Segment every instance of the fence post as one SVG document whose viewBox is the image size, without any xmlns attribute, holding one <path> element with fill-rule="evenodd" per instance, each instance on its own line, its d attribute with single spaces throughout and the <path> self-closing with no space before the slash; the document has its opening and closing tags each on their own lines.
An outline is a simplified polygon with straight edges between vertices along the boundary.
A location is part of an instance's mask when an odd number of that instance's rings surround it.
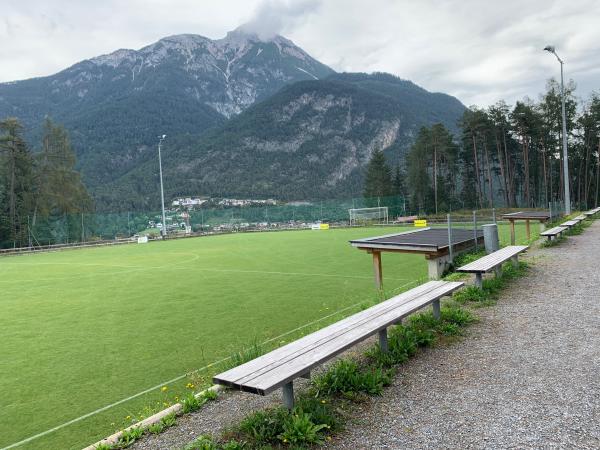
<svg viewBox="0 0 600 450">
<path fill-rule="evenodd" d="M 453 254 L 452 235 L 452 231 L 451 218 L 450 214 L 447 214 L 448 237 L 449 247 L 449 253 L 450 261 L 452 264 L 453 260 Z"/>
<path fill-rule="evenodd" d="M 496 211 L 494 207 L 492 210 L 493 217 L 493 221 L 495 225 L 497 223 L 496 216 Z"/>
<path fill-rule="evenodd" d="M 477 253 L 478 249 L 477 228 L 477 223 L 476 212 L 474 209 L 473 214 L 473 229 L 475 244 L 475 250 Z"/>
</svg>

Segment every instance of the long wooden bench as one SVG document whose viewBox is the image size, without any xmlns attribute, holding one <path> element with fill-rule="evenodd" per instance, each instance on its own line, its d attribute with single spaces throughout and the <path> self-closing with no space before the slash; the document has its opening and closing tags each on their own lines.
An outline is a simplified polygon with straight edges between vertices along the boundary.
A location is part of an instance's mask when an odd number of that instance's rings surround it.
<svg viewBox="0 0 600 450">
<path fill-rule="evenodd" d="M 569 228 L 561 226 L 557 226 L 550 229 L 540 233 L 541 236 L 544 236 L 548 238 L 548 241 L 551 241 L 553 237 L 554 238 L 560 237 L 559 236 Z"/>
<path fill-rule="evenodd" d="M 461 282 L 431 281 L 349 317 L 246 363 L 213 377 L 214 383 L 260 395 L 266 395 L 282 387 L 284 405 L 290 409 L 294 406 L 293 381 L 300 377 L 310 377 L 310 370 L 378 332 L 381 351 L 387 351 L 387 327 L 397 323 L 410 314 L 432 303 L 434 316 L 440 319 L 440 299 L 450 294 L 465 284 Z"/>
<path fill-rule="evenodd" d="M 586 216 L 582 214 L 583 215 L 580 215 L 574 218 L 573 220 L 579 221 L 580 222 L 586 219 Z"/>
<path fill-rule="evenodd" d="M 515 265 L 518 264 L 518 255 L 528 249 L 528 246 L 508 246 L 476 260 L 457 269 L 458 272 L 475 273 L 475 283 L 480 289 L 482 286 L 483 278 L 483 274 L 495 270 L 497 276 L 501 275 L 501 268 L 503 263 L 511 259 Z"/>
<path fill-rule="evenodd" d="M 572 219 L 562 223 L 560 226 L 566 227 L 570 229 L 571 228 L 579 224 L 580 221 L 578 220 Z"/>
</svg>

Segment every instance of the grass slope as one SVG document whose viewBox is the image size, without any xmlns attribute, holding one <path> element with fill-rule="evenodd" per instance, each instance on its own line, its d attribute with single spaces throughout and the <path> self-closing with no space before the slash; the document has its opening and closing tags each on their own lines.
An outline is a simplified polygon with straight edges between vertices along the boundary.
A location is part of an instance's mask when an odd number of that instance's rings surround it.
<svg viewBox="0 0 600 450">
<path fill-rule="evenodd" d="M 236 234 L 136 245 L 57 252 L 0 259 L 0 338 L 2 353 L 0 364 L 0 391 L 2 395 L 0 414 L 0 448 L 34 435 L 227 356 L 235 350 L 270 339 L 346 308 L 343 312 L 318 323 L 323 326 L 376 301 L 370 256 L 351 247 L 347 240 L 403 230 L 378 228 L 245 234 Z M 103 437 L 122 426 L 124 417 L 133 416 L 145 405 L 165 400 L 166 394 L 157 389 L 148 394 L 114 407 L 19 447 L 24 449 L 53 448 L 79 448 Z M 383 254 L 386 297 L 414 285 L 427 274 L 425 258 L 419 255 Z M 187 379 L 169 385 L 169 398 L 184 391 Z M 508 241 L 508 228 L 501 226 L 501 241 Z M 291 336 L 276 341 L 280 345 Z"/>
</svg>

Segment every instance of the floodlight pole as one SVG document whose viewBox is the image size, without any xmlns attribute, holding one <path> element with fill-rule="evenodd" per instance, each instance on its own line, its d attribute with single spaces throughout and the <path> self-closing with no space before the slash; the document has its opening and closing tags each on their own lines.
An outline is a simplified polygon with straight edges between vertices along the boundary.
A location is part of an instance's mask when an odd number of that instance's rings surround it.
<svg viewBox="0 0 600 450">
<path fill-rule="evenodd" d="M 564 192 L 565 212 L 566 216 L 571 214 L 571 209 L 569 177 L 568 154 L 567 139 L 566 116 L 565 96 L 564 85 L 563 67 L 564 63 L 560 57 L 557 54 L 553 46 L 548 46 L 543 49 L 555 55 L 560 64 L 561 78 L 561 99 L 562 119 L 563 161 L 564 183 Z"/>
<path fill-rule="evenodd" d="M 166 236 L 166 224 L 165 205 L 164 200 L 163 177 L 162 173 L 161 150 L 161 145 L 163 141 L 166 137 L 166 135 L 161 135 L 163 136 L 159 136 L 158 150 L 159 164 L 160 182 L 161 194 L 162 216 L 162 221 L 161 234 L 163 238 Z"/>
</svg>

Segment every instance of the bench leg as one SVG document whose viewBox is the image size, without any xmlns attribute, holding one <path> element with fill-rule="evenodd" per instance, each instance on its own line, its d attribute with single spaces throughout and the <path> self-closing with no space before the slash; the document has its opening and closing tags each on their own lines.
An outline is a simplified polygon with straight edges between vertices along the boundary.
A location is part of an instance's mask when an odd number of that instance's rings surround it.
<svg viewBox="0 0 600 450">
<path fill-rule="evenodd" d="M 495 270 L 495 274 L 496 278 L 497 278 L 501 277 L 502 273 L 502 265 L 498 265 L 494 270 Z"/>
<path fill-rule="evenodd" d="M 479 273 L 475 273 L 475 285 L 479 288 L 481 289 L 483 285 L 482 284 L 482 273 L 478 272 Z"/>
<path fill-rule="evenodd" d="M 514 255 L 516 256 L 511 257 L 511 261 L 514 268 L 518 268 L 519 264 L 518 259 L 518 255 Z"/>
<path fill-rule="evenodd" d="M 293 380 L 282 386 L 283 399 L 283 403 L 286 408 L 290 410 L 293 409 L 294 405 L 294 399 Z"/>
<path fill-rule="evenodd" d="M 440 300 L 438 299 L 432 302 L 433 313 L 433 316 L 436 320 L 440 320 L 441 316 L 441 310 Z"/>
<path fill-rule="evenodd" d="M 386 353 L 388 352 L 388 343 L 387 328 L 378 331 L 379 339 L 379 344 L 381 352 Z"/>
</svg>

